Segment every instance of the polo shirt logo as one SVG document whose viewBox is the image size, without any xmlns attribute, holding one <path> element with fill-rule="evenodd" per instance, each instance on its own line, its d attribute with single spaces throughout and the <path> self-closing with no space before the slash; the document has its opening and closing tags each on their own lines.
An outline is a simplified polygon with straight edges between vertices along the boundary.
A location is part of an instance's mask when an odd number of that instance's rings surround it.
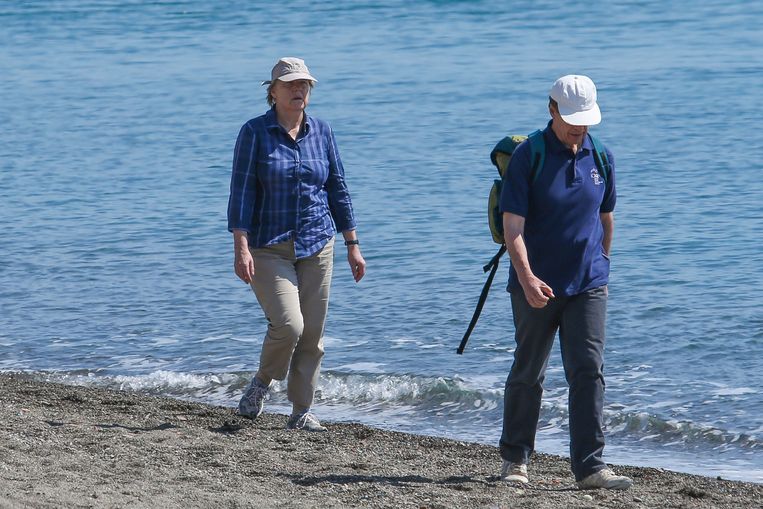
<svg viewBox="0 0 763 509">
<path fill-rule="evenodd" d="M 603 181 L 597 169 L 593 167 L 590 174 L 593 181 L 594 185 L 600 185 L 604 182 Z"/>
</svg>

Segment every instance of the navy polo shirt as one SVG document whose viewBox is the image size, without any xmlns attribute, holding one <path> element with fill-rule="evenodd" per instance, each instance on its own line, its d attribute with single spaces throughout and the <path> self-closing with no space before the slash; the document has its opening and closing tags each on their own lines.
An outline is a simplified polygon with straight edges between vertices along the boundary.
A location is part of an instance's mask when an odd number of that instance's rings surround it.
<svg viewBox="0 0 763 509">
<path fill-rule="evenodd" d="M 599 213 L 613 212 L 616 200 L 614 161 L 608 149 L 607 154 L 613 169 L 606 183 L 597 172 L 591 140 L 586 136 L 579 151 L 575 154 L 559 140 L 552 130 L 550 121 L 543 133 L 546 149 L 544 165 L 536 181 L 530 183 L 531 161 L 530 143 L 525 141 L 516 148 L 504 177 L 499 210 L 525 217 L 524 238 L 530 267 L 535 275 L 551 287 L 557 296 L 571 296 L 608 284 L 610 262 L 603 249 L 603 230 Z M 522 289 L 513 265 L 510 269 L 508 292 Z"/>
</svg>

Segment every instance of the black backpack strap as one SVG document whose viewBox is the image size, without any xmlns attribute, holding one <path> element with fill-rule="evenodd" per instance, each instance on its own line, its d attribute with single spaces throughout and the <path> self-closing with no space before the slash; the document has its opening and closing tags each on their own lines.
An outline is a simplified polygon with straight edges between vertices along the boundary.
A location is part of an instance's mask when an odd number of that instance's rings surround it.
<svg viewBox="0 0 763 509">
<path fill-rule="evenodd" d="M 501 256 L 506 252 L 506 246 L 504 243 L 486 266 L 483 267 L 483 271 L 486 272 L 490 271 L 489 276 L 483 288 L 479 298 L 477 306 L 466 332 L 457 350 L 457 354 L 462 354 L 470 336 L 477 322 L 483 308 L 493 280 L 498 268 Z"/>
</svg>

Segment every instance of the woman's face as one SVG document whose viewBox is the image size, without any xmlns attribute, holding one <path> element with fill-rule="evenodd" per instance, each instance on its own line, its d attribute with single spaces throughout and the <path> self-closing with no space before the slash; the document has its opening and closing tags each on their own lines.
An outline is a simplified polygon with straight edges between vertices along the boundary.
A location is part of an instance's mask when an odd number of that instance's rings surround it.
<svg viewBox="0 0 763 509">
<path fill-rule="evenodd" d="M 271 91 L 277 110 L 284 111 L 303 111 L 307 106 L 309 102 L 310 88 L 310 82 L 307 80 L 297 80 L 286 82 L 277 79 Z"/>
</svg>

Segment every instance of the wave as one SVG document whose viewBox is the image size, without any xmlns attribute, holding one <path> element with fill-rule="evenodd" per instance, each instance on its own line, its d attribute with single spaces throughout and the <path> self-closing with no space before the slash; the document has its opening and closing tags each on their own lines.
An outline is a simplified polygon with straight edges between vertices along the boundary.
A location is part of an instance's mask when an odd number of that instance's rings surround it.
<svg viewBox="0 0 763 509">
<path fill-rule="evenodd" d="M 325 371 L 315 397 L 317 406 L 332 407 L 332 420 L 353 420 L 421 433 L 445 434 L 451 436 L 468 436 L 476 441 L 493 443 L 502 418 L 503 390 L 477 387 L 460 378 Z M 79 370 L 66 372 L 29 372 L 24 374 L 37 380 L 138 392 L 143 394 L 165 396 L 225 406 L 234 406 L 250 377 L 251 372 L 215 373 L 183 373 L 161 370 L 139 375 L 109 375 L 95 371 Z M 753 434 L 733 431 L 694 422 L 672 420 L 656 414 L 610 405 L 605 410 L 605 429 L 611 442 L 637 443 L 642 447 L 655 448 L 672 447 L 684 450 L 741 450 L 742 455 L 761 449 L 762 442 Z M 545 435 L 567 436 L 566 393 L 557 392 L 544 397 L 539 427 Z M 273 410 L 288 411 L 285 382 L 276 382 L 272 389 L 269 405 Z"/>
<path fill-rule="evenodd" d="M 722 450 L 731 447 L 737 447 L 750 450 L 759 449 L 763 443 L 751 434 L 720 429 L 716 427 L 687 421 L 667 420 L 655 415 L 644 412 L 633 412 L 629 413 L 617 412 L 613 413 L 605 412 L 608 436 L 613 437 L 622 437 L 629 441 L 650 442 L 660 444 L 664 446 L 681 446 L 685 448 L 697 449 L 708 446 L 713 449 Z"/>
</svg>

